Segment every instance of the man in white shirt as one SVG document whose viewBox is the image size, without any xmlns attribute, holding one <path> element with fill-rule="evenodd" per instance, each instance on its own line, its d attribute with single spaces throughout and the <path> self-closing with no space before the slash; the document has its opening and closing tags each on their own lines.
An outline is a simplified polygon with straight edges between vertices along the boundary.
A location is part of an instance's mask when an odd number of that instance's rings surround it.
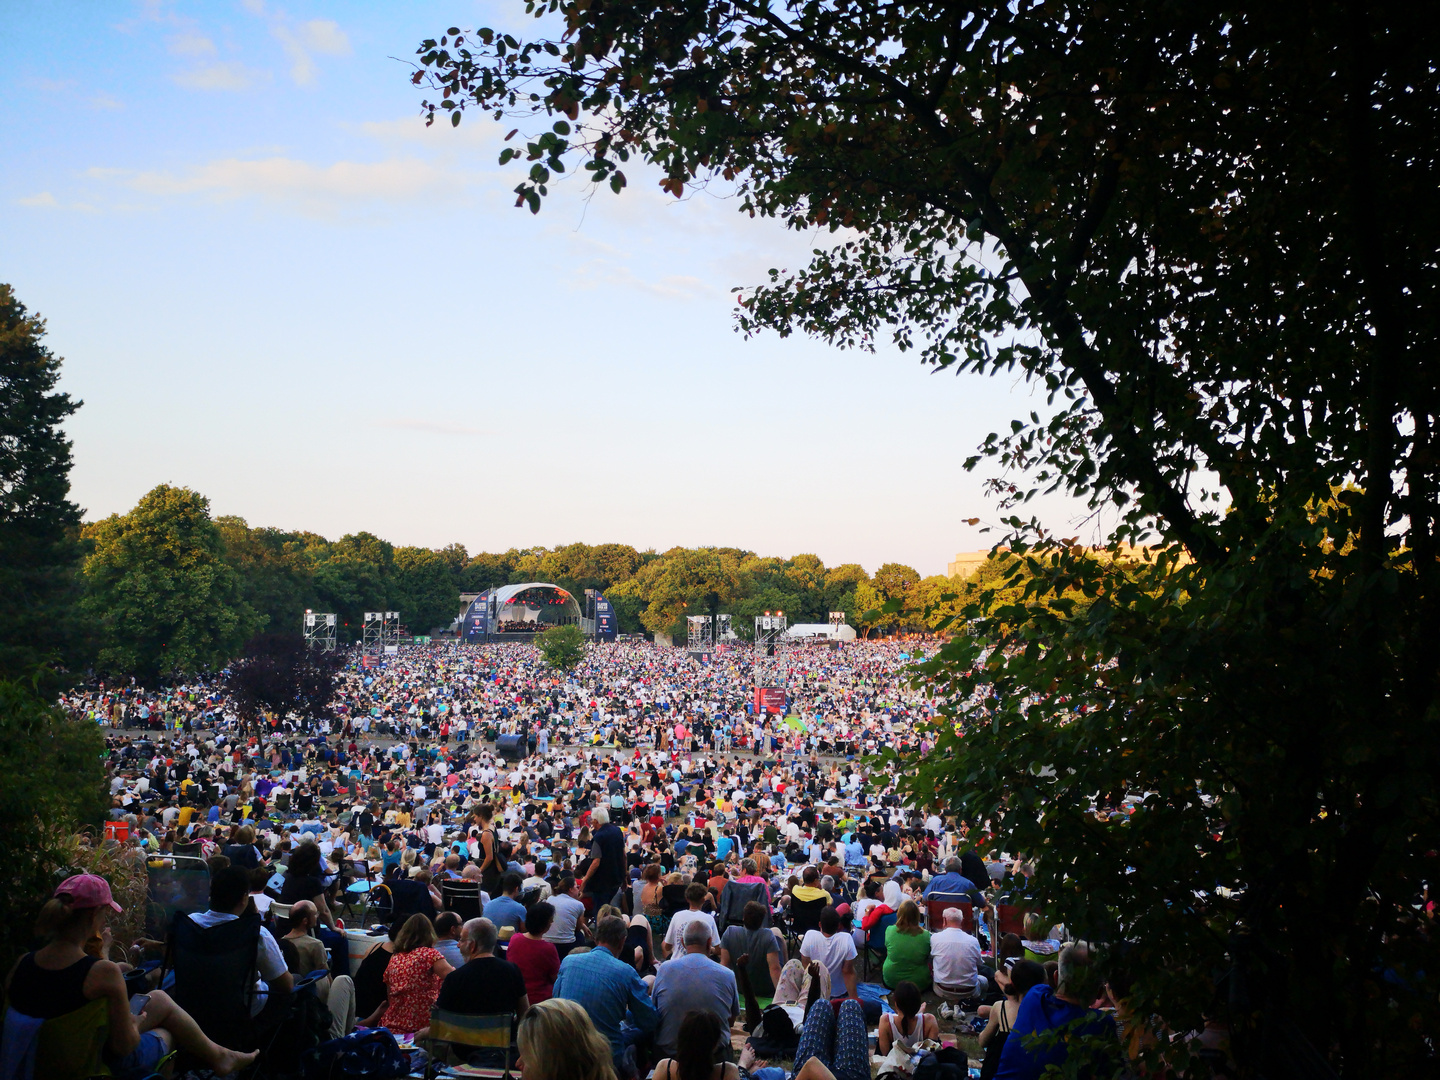
<svg viewBox="0 0 1440 1080">
<path fill-rule="evenodd" d="M 857 998 L 854 960 L 858 954 L 854 940 L 850 935 L 840 932 L 840 920 L 834 906 L 826 906 L 820 914 L 820 929 L 808 931 L 802 941 L 800 949 L 801 961 L 822 963 L 829 971 L 832 998 L 840 996 L 839 990 L 843 985 L 845 997 Z"/>
<path fill-rule="evenodd" d="M 988 981 L 979 971 L 982 953 L 979 941 L 962 928 L 962 913 L 957 907 L 944 911 L 944 929 L 932 935 L 930 945 L 933 964 L 933 978 L 937 993 L 949 1002 L 984 996 Z"/>
<path fill-rule="evenodd" d="M 710 913 L 700 910 L 709 894 L 705 886 L 697 881 L 688 885 L 685 896 L 690 909 L 674 914 L 663 942 L 663 954 L 666 959 L 683 954 L 685 928 L 692 923 L 702 923 L 709 928 L 709 948 L 713 956 L 720 944 L 720 936 L 713 917 Z"/>
</svg>

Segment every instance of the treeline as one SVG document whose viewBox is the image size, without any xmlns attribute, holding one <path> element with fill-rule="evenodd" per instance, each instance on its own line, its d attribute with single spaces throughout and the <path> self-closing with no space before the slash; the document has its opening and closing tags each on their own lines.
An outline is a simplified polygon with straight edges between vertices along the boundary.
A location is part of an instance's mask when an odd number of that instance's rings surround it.
<svg viewBox="0 0 1440 1080">
<path fill-rule="evenodd" d="M 460 610 L 459 594 L 531 580 L 553 582 L 582 598 L 585 589 L 601 590 L 616 606 L 622 632 L 683 633 L 685 616 L 716 608 L 733 616 L 737 633 L 749 634 L 755 614 L 782 609 L 792 622 L 824 622 L 834 610 L 863 632 L 922 628 L 953 608 L 937 601 L 961 585 L 941 576 L 922 578 L 912 567 L 888 562 L 871 575 L 856 563 L 827 568 L 817 556 L 767 557 L 736 548 L 674 548 L 662 553 L 609 542 L 469 554 L 461 543 L 437 549 L 397 545 L 365 532 L 330 540 L 314 533 L 251 526 L 240 517 L 212 517 L 204 495 L 164 484 L 145 495 L 131 511 L 83 526 L 79 605 L 89 640 L 89 664 L 102 674 L 132 676 L 147 681 L 224 666 L 259 632 L 298 632 L 306 609 L 337 613 L 340 641 L 358 640 L 365 610 L 396 610 L 412 634 L 448 628 Z"/>
</svg>

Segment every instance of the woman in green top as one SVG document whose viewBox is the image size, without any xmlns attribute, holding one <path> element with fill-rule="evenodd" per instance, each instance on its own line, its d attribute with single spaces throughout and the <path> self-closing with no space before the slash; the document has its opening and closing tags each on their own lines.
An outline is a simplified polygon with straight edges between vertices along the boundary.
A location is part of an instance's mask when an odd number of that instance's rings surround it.
<svg viewBox="0 0 1440 1080">
<path fill-rule="evenodd" d="M 882 971 L 884 985 L 893 988 L 903 981 L 913 982 L 923 993 L 931 987 L 930 953 L 930 933 L 920 927 L 919 908 L 913 900 L 904 900 L 898 909 L 896 923 L 888 928 L 885 935 L 886 956 Z"/>
</svg>

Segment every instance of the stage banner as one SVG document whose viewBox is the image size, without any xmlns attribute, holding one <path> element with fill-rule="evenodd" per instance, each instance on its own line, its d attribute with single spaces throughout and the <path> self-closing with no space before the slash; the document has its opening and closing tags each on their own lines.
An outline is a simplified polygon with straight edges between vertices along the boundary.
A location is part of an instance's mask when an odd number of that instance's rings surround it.
<svg viewBox="0 0 1440 1080">
<path fill-rule="evenodd" d="M 784 688 L 776 687 L 754 687 L 754 708 L 756 713 L 765 713 L 783 715 L 786 710 L 786 694 Z"/>
<path fill-rule="evenodd" d="M 462 633 L 465 640 L 483 640 L 490 631 L 491 606 L 490 602 L 493 590 L 482 594 L 473 601 L 466 612 Z"/>
<path fill-rule="evenodd" d="M 618 617 L 613 606 L 610 601 L 602 595 L 595 595 L 595 620 L 597 637 L 602 640 L 613 641 L 618 635 Z"/>
</svg>

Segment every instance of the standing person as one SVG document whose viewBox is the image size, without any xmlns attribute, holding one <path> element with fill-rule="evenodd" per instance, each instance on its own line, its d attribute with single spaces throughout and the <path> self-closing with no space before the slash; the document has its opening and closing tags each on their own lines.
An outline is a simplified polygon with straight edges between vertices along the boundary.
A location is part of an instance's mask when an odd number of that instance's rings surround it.
<svg viewBox="0 0 1440 1080">
<path fill-rule="evenodd" d="M 602 804 L 592 811 L 592 820 L 597 826 L 592 837 L 591 860 L 581 884 L 583 893 L 591 899 L 591 904 L 595 909 L 607 903 L 619 903 L 616 898 L 625 877 L 625 840 L 623 830 L 609 821 L 609 812 Z"/>
<path fill-rule="evenodd" d="M 489 803 L 482 803 L 475 811 L 481 830 L 478 840 L 480 851 L 478 859 L 481 876 L 481 889 L 489 896 L 493 897 L 499 895 L 501 878 L 505 869 L 499 849 L 499 843 L 492 825 L 493 810 Z"/>
</svg>

